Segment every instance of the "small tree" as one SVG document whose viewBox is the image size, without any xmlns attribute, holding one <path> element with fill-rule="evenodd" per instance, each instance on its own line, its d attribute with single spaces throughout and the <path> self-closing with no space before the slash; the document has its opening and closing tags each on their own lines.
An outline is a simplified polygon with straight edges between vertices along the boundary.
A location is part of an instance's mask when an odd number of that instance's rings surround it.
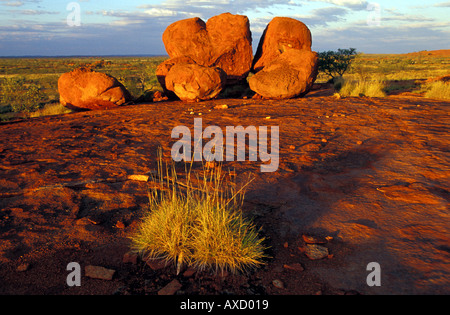
<svg viewBox="0 0 450 315">
<path fill-rule="evenodd" d="M 350 48 L 348 49 L 338 49 L 338 51 L 328 51 L 319 53 L 319 71 L 320 71 L 330 76 L 332 81 L 337 77 L 342 76 L 348 69 L 351 63 L 356 56 L 357 52 L 355 48 Z"/>
</svg>

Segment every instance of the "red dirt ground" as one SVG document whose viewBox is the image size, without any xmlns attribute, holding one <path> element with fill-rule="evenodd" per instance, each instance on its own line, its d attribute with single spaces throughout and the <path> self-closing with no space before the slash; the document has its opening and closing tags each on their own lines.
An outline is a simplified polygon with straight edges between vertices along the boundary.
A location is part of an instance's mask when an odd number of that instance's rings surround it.
<svg viewBox="0 0 450 315">
<path fill-rule="evenodd" d="M 192 104 L 168 102 L 128 106 L 113 110 L 85 112 L 1 124 L 0 130 L 0 294 L 155 294 L 170 281 L 177 278 L 183 286 L 177 294 L 260 294 L 277 295 L 300 294 L 450 294 L 449 186 L 450 164 L 449 103 L 409 96 L 380 98 L 334 98 L 329 90 L 318 90 L 304 98 L 284 101 L 225 99 Z M 260 162 L 226 162 L 223 167 L 235 168 L 238 175 L 250 172 L 256 177 L 247 194 L 244 211 L 253 217 L 271 248 L 267 265 L 249 274 L 216 276 L 199 271 L 193 276 L 176 275 L 173 265 L 155 272 L 141 262 L 136 265 L 123 263 L 122 258 L 129 246 L 129 237 L 147 206 L 147 183 L 129 180 L 127 176 L 147 174 L 156 168 L 157 149 L 161 145 L 166 158 L 170 158 L 171 129 L 182 124 L 193 130 L 194 117 L 203 117 L 203 126 L 216 125 L 224 130 L 226 126 L 280 126 L 280 167 L 276 173 L 260 173 Z M 66 283 L 66 265 L 76 261 L 82 266 L 95 265 L 117 270 L 113 281 L 89 279 L 83 275 L 81 287 L 69 288 Z M 330 238 L 326 246 L 331 254 L 322 260 L 310 260 L 304 253 L 303 234 Z M 368 287 L 366 265 L 377 261 L 381 267 L 381 287 Z M 296 272 L 285 267 L 300 263 L 305 270 Z M 280 280 L 285 288 L 275 287 L 272 280 Z M 28 270 L 20 272 L 17 268 L 25 263 Z M 214 109 L 226 103 L 228 109 Z"/>
</svg>

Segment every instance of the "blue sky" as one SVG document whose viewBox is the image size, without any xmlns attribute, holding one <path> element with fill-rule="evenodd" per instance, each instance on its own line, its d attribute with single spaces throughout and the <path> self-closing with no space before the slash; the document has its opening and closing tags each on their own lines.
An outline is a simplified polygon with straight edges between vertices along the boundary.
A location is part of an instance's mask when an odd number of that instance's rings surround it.
<svg viewBox="0 0 450 315">
<path fill-rule="evenodd" d="M 162 34 L 166 27 L 177 20 L 194 17 L 200 17 L 204 20 L 224 12 L 247 15 L 250 20 L 253 37 L 253 47 L 257 47 L 261 34 L 269 21 L 276 16 L 287 16 L 301 20 L 310 28 L 313 35 L 313 50 L 320 51 L 354 47 L 360 52 L 371 53 L 403 53 L 423 50 L 450 49 L 450 0 L 427 1 L 421 0 L 377 0 L 373 1 L 357 0 L 222 0 L 215 1 L 203 0 L 80 0 L 76 1 L 58 0 L 0 0 L 0 56 L 49 55 L 99 55 L 166 54 L 161 38 Z M 67 17 L 72 17 L 75 11 L 67 10 L 69 3 L 79 4 L 81 26 L 68 26 Z"/>
</svg>

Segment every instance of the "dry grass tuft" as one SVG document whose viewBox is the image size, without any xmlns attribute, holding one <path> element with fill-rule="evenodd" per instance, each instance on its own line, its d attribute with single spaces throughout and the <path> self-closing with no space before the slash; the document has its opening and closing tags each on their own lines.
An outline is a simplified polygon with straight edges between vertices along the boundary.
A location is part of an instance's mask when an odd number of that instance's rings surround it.
<svg viewBox="0 0 450 315">
<path fill-rule="evenodd" d="M 450 82 L 437 81 L 432 83 L 428 84 L 424 87 L 426 91 L 424 95 L 427 98 L 442 100 L 450 100 Z"/>
<path fill-rule="evenodd" d="M 341 87 L 339 91 L 340 95 L 345 97 L 352 96 L 358 97 L 362 96 L 369 97 L 386 97 L 385 89 L 386 85 L 384 81 L 380 80 L 361 80 L 351 81 L 345 80 L 340 83 Z"/>
<path fill-rule="evenodd" d="M 263 264 L 265 248 L 263 244 L 264 239 L 258 237 L 258 232 L 253 224 L 244 217 L 241 210 L 246 188 L 250 181 L 237 190 L 235 183 L 228 180 L 229 174 L 224 173 L 220 166 L 209 171 L 203 169 L 203 175 L 193 175 L 192 169 L 186 170 L 186 176 L 185 181 L 181 181 L 174 167 L 163 167 L 160 159 L 158 177 L 154 179 L 158 187 L 149 192 L 150 207 L 136 234 L 131 237 L 133 250 L 139 253 L 146 259 L 165 259 L 176 264 L 178 274 L 182 265 L 188 265 L 193 266 L 201 270 L 208 269 L 218 272 L 228 271 L 235 273 L 258 267 Z"/>
</svg>

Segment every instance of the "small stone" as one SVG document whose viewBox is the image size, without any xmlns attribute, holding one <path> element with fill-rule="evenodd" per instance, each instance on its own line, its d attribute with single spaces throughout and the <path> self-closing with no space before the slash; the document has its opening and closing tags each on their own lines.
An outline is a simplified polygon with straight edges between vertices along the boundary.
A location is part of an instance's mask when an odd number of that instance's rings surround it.
<svg viewBox="0 0 450 315">
<path fill-rule="evenodd" d="M 127 179 L 135 181 L 147 182 L 149 180 L 149 176 L 145 175 L 131 175 L 127 177 L 129 178 Z"/>
<path fill-rule="evenodd" d="M 121 229 L 125 229 L 125 225 L 122 221 L 118 221 L 115 226 L 116 228 Z"/>
<path fill-rule="evenodd" d="M 190 268 L 187 269 L 183 274 L 183 276 L 189 278 L 193 276 L 196 272 L 196 270 L 195 269 L 190 267 Z"/>
<path fill-rule="evenodd" d="M 314 244 L 307 244 L 306 246 L 305 253 L 309 259 L 314 260 L 319 260 L 329 256 L 328 248 L 327 248 L 323 246 Z"/>
<path fill-rule="evenodd" d="M 295 272 L 300 272 L 304 271 L 304 267 L 299 263 L 293 263 L 295 264 L 286 265 L 286 263 L 283 267 L 288 270 L 297 271 Z"/>
<path fill-rule="evenodd" d="M 26 263 L 19 265 L 16 270 L 19 272 L 23 272 L 27 271 L 30 267 L 30 264 Z"/>
<path fill-rule="evenodd" d="M 165 296 L 173 295 L 182 288 L 182 287 L 181 283 L 177 280 L 175 279 L 163 288 L 162 289 L 158 291 L 158 295 L 167 295 Z"/>
<path fill-rule="evenodd" d="M 284 284 L 281 280 L 277 279 L 276 279 L 272 281 L 272 283 L 276 288 L 280 289 L 284 289 Z"/>
<path fill-rule="evenodd" d="M 165 268 L 167 265 L 166 261 L 163 259 L 151 259 L 146 262 L 149 267 L 153 270 L 156 271 Z"/>
<path fill-rule="evenodd" d="M 327 239 L 322 237 L 306 235 L 302 235 L 303 240 L 308 244 L 325 244 L 327 243 Z"/>
<path fill-rule="evenodd" d="M 123 263 L 126 263 L 137 264 L 138 255 L 136 253 L 130 252 L 128 252 L 124 254 L 123 259 Z"/>
<path fill-rule="evenodd" d="M 228 109 L 228 105 L 224 104 L 226 105 L 218 105 L 213 108 L 217 109 Z"/>
<path fill-rule="evenodd" d="M 108 269 L 103 267 L 90 265 L 85 267 L 85 275 L 90 278 L 110 281 L 112 280 L 115 273 L 115 270 Z"/>
</svg>

